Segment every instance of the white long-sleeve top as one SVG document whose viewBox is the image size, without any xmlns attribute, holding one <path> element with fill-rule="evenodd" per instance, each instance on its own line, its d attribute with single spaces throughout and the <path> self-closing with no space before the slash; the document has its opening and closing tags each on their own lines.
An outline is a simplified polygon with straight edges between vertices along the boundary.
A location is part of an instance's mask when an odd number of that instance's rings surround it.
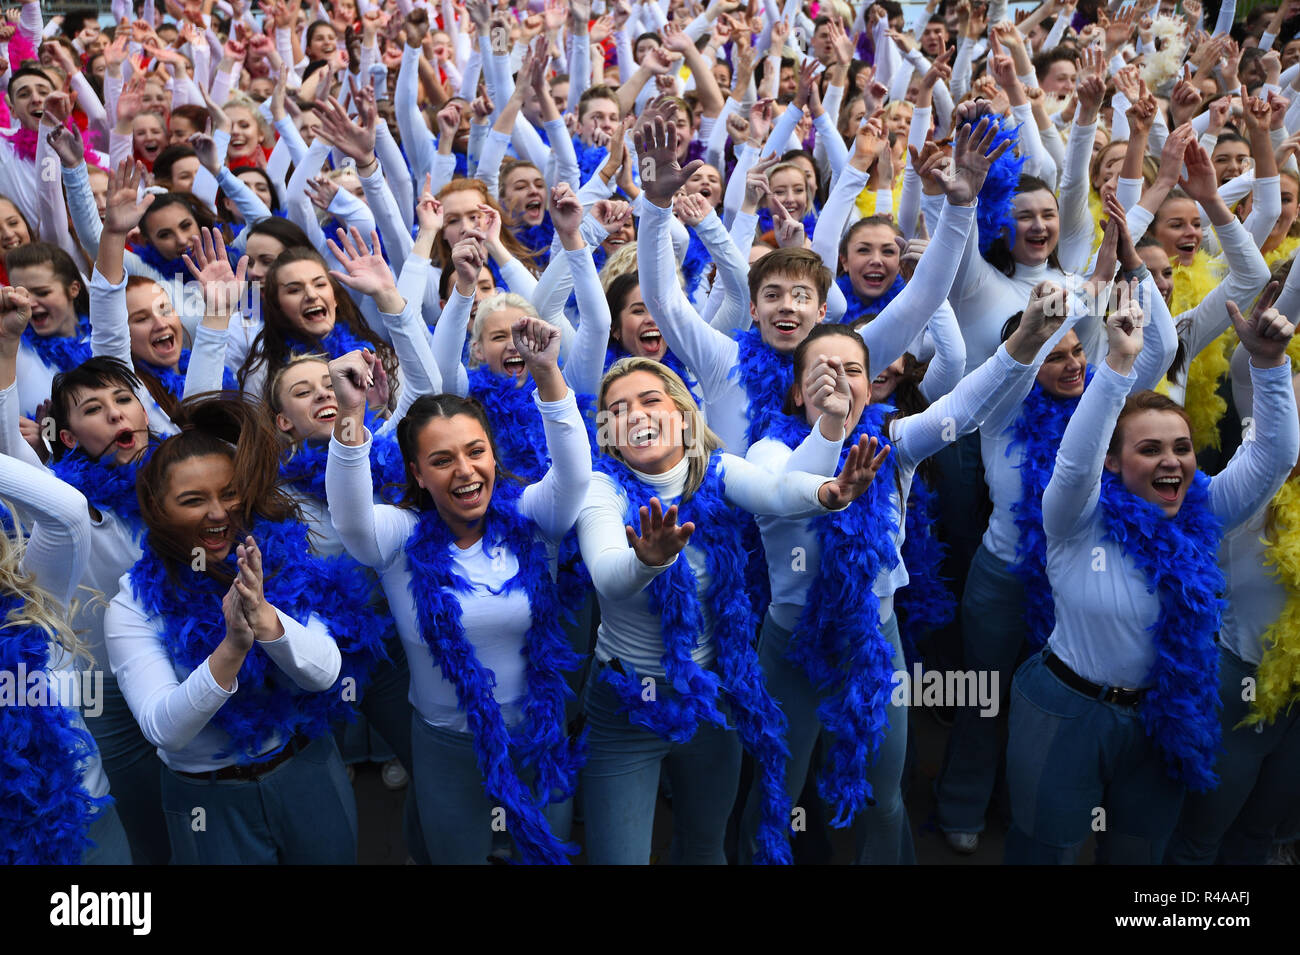
<svg viewBox="0 0 1300 955">
<path fill-rule="evenodd" d="M 698 380 L 710 426 L 733 453 L 743 453 L 747 447 L 748 395 L 735 373 L 740 348 L 734 339 L 706 323 L 686 299 L 677 282 L 668 239 L 668 222 L 672 217 L 671 211 L 645 202 L 638 241 L 638 264 L 643 298 L 669 346 Z M 931 243 L 918 264 L 912 280 L 880 314 L 859 331 L 868 346 L 873 374 L 898 359 L 944 300 L 974 218 L 975 206 L 952 206 L 945 202 Z"/>
<path fill-rule="evenodd" d="M 1099 685 L 1132 688 L 1145 687 L 1156 655 L 1150 630 L 1159 615 L 1160 596 L 1149 592 L 1145 574 L 1127 558 L 1121 546 L 1107 539 L 1099 499 L 1103 463 L 1118 414 L 1136 376 L 1121 376 L 1106 365 L 1099 369 L 1067 427 L 1043 501 L 1044 528 L 1047 539 L 1047 571 L 1056 607 L 1056 623 L 1048 645 L 1075 673 Z M 1300 455 L 1300 432 L 1289 362 L 1273 369 L 1250 368 L 1255 391 L 1253 440 L 1245 440 L 1224 471 L 1209 480 L 1209 507 L 1227 531 L 1246 521 L 1274 495 Z"/>
<path fill-rule="evenodd" d="M 410 589 L 411 577 L 405 547 L 420 518 L 411 510 L 374 503 L 369 465 L 370 435 L 363 445 L 350 447 L 331 439 L 326 479 L 331 518 L 347 550 L 356 560 L 378 571 L 410 663 L 410 701 L 422 718 L 432 725 L 465 732 L 469 727 L 453 686 L 433 663 L 422 634 Z M 481 540 L 463 551 L 452 544 L 454 570 L 473 584 L 473 593 L 456 595 L 462 610 L 462 626 L 480 664 L 495 675 L 494 694 L 509 724 L 521 718 L 520 704 L 527 693 L 525 638 L 532 621 L 527 596 L 519 590 L 503 594 L 504 585 L 519 572 L 517 557 L 510 551 L 485 549 Z M 553 564 L 560 540 L 574 523 L 591 479 L 591 457 L 584 426 L 572 391 L 554 403 L 534 399 L 543 419 L 552 465 L 540 481 L 526 487 L 519 499 L 518 510 L 538 526 L 537 546 L 545 547 Z"/>
<path fill-rule="evenodd" d="M 36 585 L 46 591 L 60 609 L 66 610 L 74 598 L 85 573 L 91 550 L 91 530 L 86 501 L 82 494 L 56 478 L 44 468 L 12 457 L 0 455 L 0 499 L 11 502 L 33 521 L 22 559 L 21 570 L 31 575 Z M 52 701 L 64 706 L 73 725 L 85 730 L 77 700 L 69 695 L 74 685 L 59 678 L 81 669 L 83 677 L 89 675 L 84 660 L 78 661 L 60 644 L 49 640 L 47 669 L 54 678 L 48 684 Z M 78 767 L 83 788 L 92 797 L 98 798 L 109 793 L 109 782 L 104 772 L 98 750 L 92 743 L 92 752 L 81 760 Z"/>
<path fill-rule="evenodd" d="M 191 671 L 173 663 L 164 645 L 166 622 L 148 614 L 133 595 L 129 575 L 125 573 L 105 615 L 108 656 L 119 686 L 146 739 L 158 747 L 158 755 L 170 768 L 183 772 L 210 772 L 236 763 L 234 757 L 217 757 L 231 749 L 230 736 L 210 722 L 225 702 L 239 692 L 238 678 L 229 692 L 218 684 L 207 660 Z M 304 624 L 276 609 L 284 634 L 277 640 L 260 642 L 249 652 L 265 652 L 279 670 L 277 677 L 306 692 L 328 691 L 338 677 L 342 661 L 339 648 L 323 622 L 313 613 Z M 193 607 L 193 613 L 222 616 L 221 604 L 214 600 L 211 606 Z M 277 733 L 264 753 L 272 753 L 284 743 Z"/>
<path fill-rule="evenodd" d="M 982 539 L 983 546 L 997 558 L 1008 563 L 1014 562 L 1019 541 L 1019 533 L 1012 510 L 1022 497 L 1021 467 L 1025 450 L 1015 443 L 1012 427 L 1033 384 L 1031 380 L 1008 390 L 1008 400 L 1000 414 L 990 415 L 980 427 L 981 448 L 985 479 L 993 506 L 988 525 Z M 1148 273 L 1140 286 L 1139 301 L 1149 319 L 1144 329 L 1144 347 L 1134 365 L 1134 391 L 1154 388 L 1161 379 L 1177 351 L 1178 340 L 1173 320 Z M 1104 355 L 1090 353 L 1085 346 L 1085 359 L 1097 365 L 1103 363 Z"/>
<path fill-rule="evenodd" d="M 893 595 L 910 581 L 901 553 L 907 530 L 903 516 L 916 468 L 926 459 L 962 435 L 973 431 L 989 413 L 996 411 L 1005 400 L 1005 392 L 1035 374 L 1036 364 L 1020 365 L 1002 347 L 988 361 L 923 412 L 891 421 L 888 434 L 898 481 L 890 487 L 891 518 L 897 529 L 893 539 L 897 562 L 892 569 L 883 570 L 872 583 L 873 591 L 880 600 L 880 619 L 885 622 L 893 612 Z M 809 521 L 767 516 L 756 519 L 763 535 L 772 595 L 771 614 L 780 626 L 793 631 L 806 603 L 807 592 L 820 569 L 820 538 Z M 843 443 L 825 440 L 816 424 L 799 448 L 794 450 L 774 438 L 765 438 L 749 449 L 746 458 L 775 474 L 791 468 L 829 476 L 837 471 Z M 796 569 L 792 554 L 803 554 L 806 560 Z"/>
<path fill-rule="evenodd" d="M 599 599 L 601 614 L 595 657 L 605 663 L 615 658 L 634 668 L 639 676 L 663 677 L 664 643 L 660 615 L 651 609 L 647 586 L 684 555 L 694 575 L 704 627 L 692 651 L 692 658 L 701 668 L 711 665 L 716 653 L 712 637 L 714 622 L 706 594 L 711 582 L 704 553 L 697 541 L 718 530 L 700 525 L 685 550 L 666 565 L 644 565 L 626 540 L 625 517 L 629 503 L 622 489 L 609 476 L 596 472 L 576 523 L 581 551 Z M 755 515 L 778 514 L 793 518 L 805 518 L 828 512 L 818 501 L 818 492 L 826 478 L 793 470 L 778 476 L 741 458 L 723 453 L 720 468 L 727 501 Z M 634 475 L 653 490 L 665 509 L 679 501 L 687 476 L 690 460 L 686 457 L 664 474 L 652 475 L 633 470 Z M 734 546 L 731 541 L 717 546 Z M 630 502 L 639 506 L 649 502 Z"/>
</svg>

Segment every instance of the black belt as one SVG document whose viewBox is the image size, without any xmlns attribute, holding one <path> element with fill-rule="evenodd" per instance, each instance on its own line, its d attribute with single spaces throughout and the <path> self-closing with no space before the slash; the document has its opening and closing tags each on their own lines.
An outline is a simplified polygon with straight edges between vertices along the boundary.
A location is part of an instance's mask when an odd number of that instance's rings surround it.
<svg viewBox="0 0 1300 955">
<path fill-rule="evenodd" d="M 172 769 L 177 775 L 187 778 L 208 781 L 223 781 L 227 780 L 254 781 L 270 772 L 310 745 L 312 740 L 304 734 L 297 734 L 280 752 L 265 760 L 257 763 L 232 765 L 218 770 L 206 772 L 188 772 Z"/>
<path fill-rule="evenodd" d="M 1045 664 L 1050 671 L 1069 687 L 1087 696 L 1101 701 L 1127 707 L 1137 707 L 1147 691 L 1143 689 L 1127 689 L 1112 687 L 1104 687 L 1079 676 L 1058 657 L 1049 650 L 1044 657 Z"/>
</svg>

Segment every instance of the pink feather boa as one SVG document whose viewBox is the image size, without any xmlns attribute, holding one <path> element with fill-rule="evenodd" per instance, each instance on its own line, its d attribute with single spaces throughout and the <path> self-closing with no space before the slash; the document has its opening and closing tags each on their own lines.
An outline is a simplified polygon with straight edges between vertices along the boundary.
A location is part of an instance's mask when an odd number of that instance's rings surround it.
<svg viewBox="0 0 1300 955">
<path fill-rule="evenodd" d="M 39 132 L 19 127 L 16 131 L 4 134 L 4 138 L 12 145 L 17 155 L 22 159 L 29 162 L 35 162 L 39 140 Z M 9 41 L 7 54 L 11 69 L 16 69 L 28 61 L 38 61 L 38 52 L 29 39 L 20 31 L 16 31 Z M 89 144 L 89 131 L 82 136 L 84 157 L 89 165 L 100 166 L 97 154 Z M 6 99 L 0 96 L 0 127 L 6 127 L 12 123 Z M 67 124 L 70 129 L 76 129 L 70 118 Z"/>
</svg>

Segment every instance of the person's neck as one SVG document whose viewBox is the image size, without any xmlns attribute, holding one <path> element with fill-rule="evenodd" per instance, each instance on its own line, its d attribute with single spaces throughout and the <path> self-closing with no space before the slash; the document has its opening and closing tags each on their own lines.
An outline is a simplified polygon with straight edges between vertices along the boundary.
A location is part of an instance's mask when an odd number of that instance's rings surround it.
<svg viewBox="0 0 1300 955">
<path fill-rule="evenodd" d="M 673 456 L 667 456 L 659 461 L 649 463 L 645 470 L 629 466 L 632 471 L 639 476 L 654 478 L 661 478 L 671 474 L 683 465 L 686 460 L 685 450 L 678 448 Z"/>
<path fill-rule="evenodd" d="M 57 325 L 52 326 L 50 330 L 45 334 L 40 337 L 49 338 L 56 338 L 60 337 L 67 338 L 75 337 L 78 332 L 79 321 L 77 316 L 74 312 Z"/>
</svg>

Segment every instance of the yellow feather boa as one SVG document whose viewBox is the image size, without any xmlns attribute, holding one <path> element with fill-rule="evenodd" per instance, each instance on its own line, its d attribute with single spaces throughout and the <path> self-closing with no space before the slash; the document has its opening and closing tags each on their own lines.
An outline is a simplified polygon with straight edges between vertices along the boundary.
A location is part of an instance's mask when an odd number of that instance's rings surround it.
<svg viewBox="0 0 1300 955">
<path fill-rule="evenodd" d="M 1270 270 L 1291 259 L 1300 245 L 1300 237 L 1287 236 L 1277 248 L 1264 256 Z"/>
<path fill-rule="evenodd" d="M 860 219 L 875 214 L 876 200 L 876 191 L 869 186 L 861 191 L 854 202 Z M 897 222 L 903 181 L 901 172 L 895 178 L 892 189 L 893 199 L 893 208 L 891 213 Z"/>
<path fill-rule="evenodd" d="M 1192 434 L 1195 448 L 1199 451 L 1208 447 L 1218 449 L 1221 445 L 1218 424 L 1227 410 L 1227 403 L 1218 393 L 1219 383 L 1228 372 L 1231 352 L 1237 341 L 1235 333 L 1231 328 L 1217 338 L 1198 355 L 1193 357 L 1187 372 L 1187 382 L 1183 404 L 1191 420 Z M 1203 250 L 1197 250 L 1191 266 L 1173 265 L 1173 292 L 1170 310 L 1175 317 L 1198 305 L 1221 281 L 1220 265 Z"/>
<path fill-rule="evenodd" d="M 1088 190 L 1088 201 L 1089 209 L 1094 225 L 1094 232 L 1092 244 L 1092 249 L 1094 253 L 1098 250 L 1104 236 L 1104 231 L 1102 224 L 1105 217 L 1101 198 L 1093 187 Z"/>
<path fill-rule="evenodd" d="M 1274 520 L 1274 540 L 1270 541 L 1264 566 L 1272 566 L 1287 590 L 1287 602 L 1279 618 L 1266 630 L 1261 639 L 1264 652 L 1256 674 L 1256 694 L 1251 713 L 1238 726 L 1247 726 L 1263 722 L 1272 723 L 1283 709 L 1289 709 L 1300 692 L 1300 478 L 1292 478 L 1285 483 L 1272 501 L 1270 507 Z"/>
</svg>

